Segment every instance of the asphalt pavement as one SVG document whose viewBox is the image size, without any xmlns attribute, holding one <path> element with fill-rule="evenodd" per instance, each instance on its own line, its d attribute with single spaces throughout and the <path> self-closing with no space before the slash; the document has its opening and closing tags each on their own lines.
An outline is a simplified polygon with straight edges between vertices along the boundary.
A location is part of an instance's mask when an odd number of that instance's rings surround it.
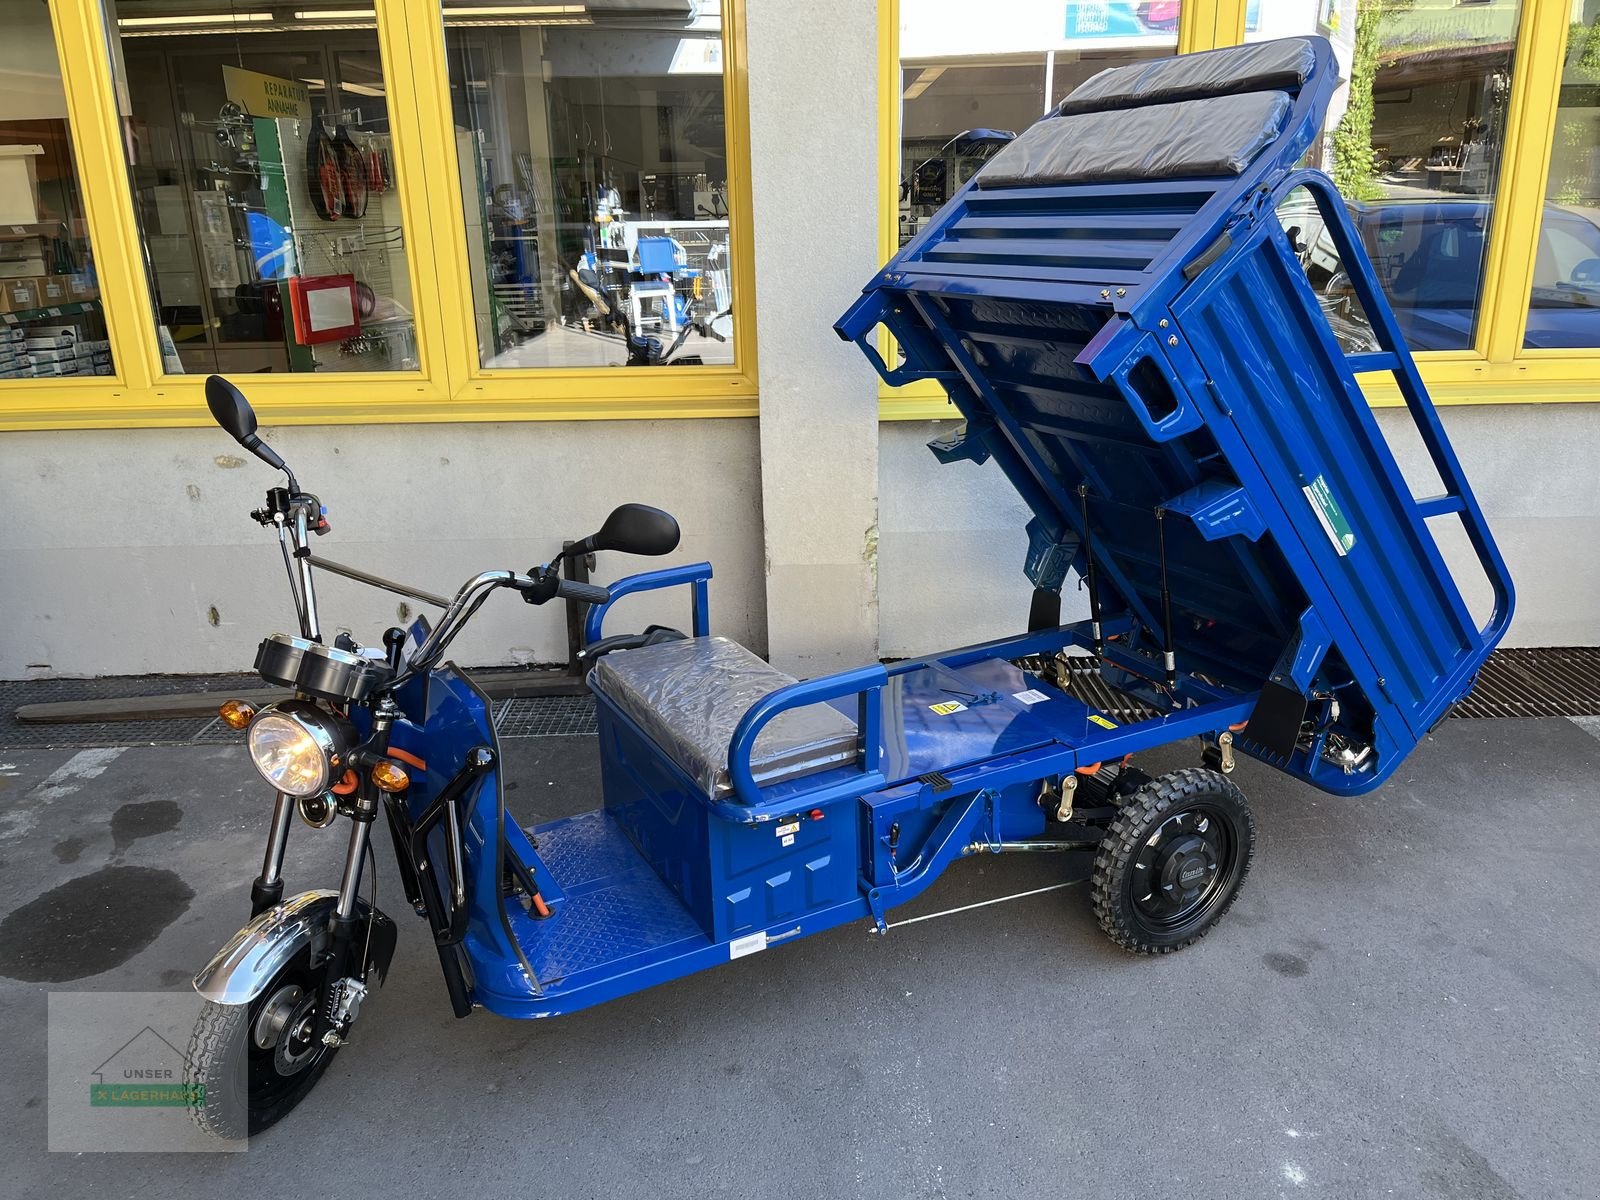
<svg viewBox="0 0 1600 1200">
<path fill-rule="evenodd" d="M 425 934 L 380 868 L 380 901 L 402 924 L 393 977 L 364 1009 L 353 1040 L 306 1103 L 240 1155 L 47 1152 L 46 1006 L 49 993 L 178 989 L 245 918 L 270 802 L 237 745 L 0 752 L 0 1026 L 9 1032 L 0 1079 L 0 1195 L 23 1197 L 350 1196 L 600 1198 L 1188 1197 L 1590 1198 L 1600 1187 L 1597 898 L 1600 894 L 1600 742 L 1570 720 L 1446 721 L 1377 794 L 1334 800 L 1249 761 L 1235 775 L 1258 813 L 1257 863 L 1232 914 L 1195 948 L 1156 961 L 1127 956 L 1102 937 L 1080 885 L 912 923 L 878 938 L 861 922 L 571 1016 L 526 1025 L 481 1014 L 454 1021 Z M 556 736 L 506 742 L 510 809 L 525 825 L 593 806 L 598 800 L 593 738 Z M 1061 869 L 1048 855 L 965 860 L 898 918 L 941 912 L 1051 885 Z M 289 887 L 335 886 L 343 831 L 294 829 Z M 1188 764 L 1196 755 L 1172 748 L 1141 763 L 1151 773 Z"/>
</svg>

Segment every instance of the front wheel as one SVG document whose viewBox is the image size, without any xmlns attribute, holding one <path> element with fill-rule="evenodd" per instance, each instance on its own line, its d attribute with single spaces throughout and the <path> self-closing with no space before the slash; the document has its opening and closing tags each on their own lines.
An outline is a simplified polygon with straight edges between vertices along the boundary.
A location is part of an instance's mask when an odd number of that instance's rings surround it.
<svg viewBox="0 0 1600 1200">
<path fill-rule="evenodd" d="M 204 1088 L 191 1111 L 197 1124 L 209 1134 L 233 1141 L 266 1130 L 289 1112 L 311 1091 L 339 1049 L 315 1038 L 316 1012 L 324 968 L 310 969 L 308 952 L 302 952 L 275 975 L 261 994 L 247 1005 L 206 1004 L 191 1035 L 187 1058 L 192 1081 Z"/>
<path fill-rule="evenodd" d="M 1110 938 L 1128 951 L 1144 954 L 1169 953 L 1198 941 L 1232 906 L 1250 866 L 1255 837 L 1254 820 L 1243 794 L 1228 778 L 1213 770 L 1187 768 L 1151 780 L 1126 799 L 1097 849 L 1090 896 L 1096 916 Z"/>
</svg>

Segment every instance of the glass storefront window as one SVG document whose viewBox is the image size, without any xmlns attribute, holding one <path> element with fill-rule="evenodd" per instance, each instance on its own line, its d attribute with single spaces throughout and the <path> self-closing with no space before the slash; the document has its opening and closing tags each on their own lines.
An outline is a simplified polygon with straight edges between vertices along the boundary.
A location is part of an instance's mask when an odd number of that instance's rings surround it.
<svg viewBox="0 0 1600 1200">
<path fill-rule="evenodd" d="M 0 41 L 0 388 L 9 380 L 112 375 L 111 355 L 86 223 L 82 192 L 70 142 L 66 100 L 49 8 L 42 0 L 19 0 L 6 6 L 5 35 Z"/>
<path fill-rule="evenodd" d="M 1175 54 L 1182 3 L 1172 0 L 998 0 L 977 7 L 966 0 L 900 0 L 901 179 L 898 212 L 899 245 L 904 246 L 1005 141 L 1034 122 L 1089 77 L 1108 67 Z"/>
<path fill-rule="evenodd" d="M 1412 351 L 1469 349 L 1475 342 L 1489 234 L 1499 180 L 1521 6 L 1517 0 L 1276 0 L 1247 9 L 1247 41 L 1319 32 L 1332 40 L 1345 79 L 1331 103 L 1324 136 L 1307 157 L 1338 184 Z M 1315 284 L 1318 263 L 1338 259 L 1325 233 L 1301 238 L 1302 258 Z M 1348 284 L 1342 270 L 1323 271 L 1336 293 L 1325 294 L 1325 306 L 1351 312 Z M 1352 328 L 1350 345 L 1361 345 L 1367 336 Z"/>
<path fill-rule="evenodd" d="M 414 371 L 418 366 L 410 280 L 374 7 L 349 0 L 296 0 L 295 5 L 199 5 L 177 0 L 105 0 L 128 168 L 167 373 Z"/>
<path fill-rule="evenodd" d="M 1573 0 L 1539 240 L 1537 246 L 1524 346 L 1530 349 L 1600 348 L 1600 0 Z"/>
<path fill-rule="evenodd" d="M 732 363 L 732 293 L 721 13 L 715 0 L 660 0 L 647 6 L 610 0 L 574 4 L 493 6 L 445 0 L 442 6 L 480 363 L 489 368 Z"/>
</svg>

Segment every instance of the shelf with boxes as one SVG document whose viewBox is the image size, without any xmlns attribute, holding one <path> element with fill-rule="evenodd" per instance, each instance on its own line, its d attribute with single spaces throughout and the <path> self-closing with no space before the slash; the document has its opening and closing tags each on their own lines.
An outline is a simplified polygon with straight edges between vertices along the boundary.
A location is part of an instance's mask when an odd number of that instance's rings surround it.
<svg viewBox="0 0 1600 1200">
<path fill-rule="evenodd" d="M 105 340 L 82 337 L 78 326 L 70 324 L 22 324 L 0 323 L 0 379 L 44 378 L 82 376 L 110 376 L 112 371 L 109 343 Z"/>
<path fill-rule="evenodd" d="M 0 225 L 0 379 L 32 378 L 113 374 L 96 281 L 91 270 L 78 269 L 69 241 L 58 223 Z"/>
</svg>

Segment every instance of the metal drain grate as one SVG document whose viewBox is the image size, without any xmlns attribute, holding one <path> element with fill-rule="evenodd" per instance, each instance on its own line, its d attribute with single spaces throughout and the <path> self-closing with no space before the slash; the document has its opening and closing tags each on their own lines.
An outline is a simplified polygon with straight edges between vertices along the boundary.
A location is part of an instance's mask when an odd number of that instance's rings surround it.
<svg viewBox="0 0 1600 1200">
<path fill-rule="evenodd" d="M 1480 673 L 1471 693 L 1453 709 L 1453 717 L 1479 718 L 1600 716 L 1600 647 L 1539 647 L 1531 648 L 1502 648 L 1493 652 Z"/>
<path fill-rule="evenodd" d="M 234 744 L 240 735 L 223 727 L 215 717 L 57 725 L 21 725 L 12 712 L 20 704 L 99 697 L 156 695 L 170 692 L 215 691 L 220 695 L 259 684 L 253 676 L 133 677 L 115 679 L 0 682 L 0 750 L 148 745 Z M 1600 716 L 1600 647 L 1500 648 L 1490 656 L 1469 696 L 1457 704 L 1451 716 L 1469 718 Z M 554 696 L 495 701 L 492 707 L 500 738 L 591 735 L 597 731 L 594 703 L 590 696 Z M 1113 689 L 1099 675 L 1097 659 L 1087 656 L 1068 656 L 1066 689 L 1088 704 L 1127 724 L 1159 714 L 1140 699 Z"/>
<path fill-rule="evenodd" d="M 572 697 L 542 697 L 513 699 L 505 703 L 503 712 L 497 704 L 496 723 L 497 736 L 502 739 L 550 736 L 592 735 L 598 732 L 592 696 Z"/>
</svg>

